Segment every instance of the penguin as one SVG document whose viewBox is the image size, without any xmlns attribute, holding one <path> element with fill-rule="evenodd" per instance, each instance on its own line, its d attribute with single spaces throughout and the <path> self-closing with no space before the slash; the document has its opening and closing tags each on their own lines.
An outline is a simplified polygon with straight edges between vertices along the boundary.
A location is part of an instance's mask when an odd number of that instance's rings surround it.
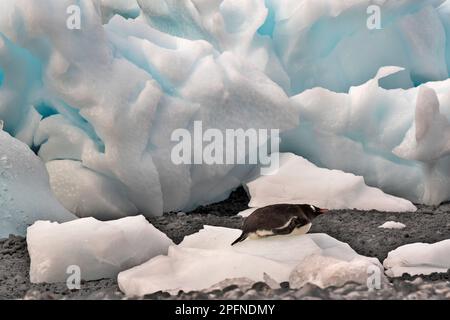
<svg viewBox="0 0 450 320">
<path fill-rule="evenodd" d="M 304 204 L 274 204 L 257 209 L 245 219 L 242 229 L 242 234 L 231 244 L 232 246 L 244 240 L 248 237 L 253 239 L 277 235 L 299 234 L 304 234 L 308 232 L 312 224 L 312 220 L 318 216 L 328 211 L 327 209 L 322 209 L 312 205 Z"/>
</svg>

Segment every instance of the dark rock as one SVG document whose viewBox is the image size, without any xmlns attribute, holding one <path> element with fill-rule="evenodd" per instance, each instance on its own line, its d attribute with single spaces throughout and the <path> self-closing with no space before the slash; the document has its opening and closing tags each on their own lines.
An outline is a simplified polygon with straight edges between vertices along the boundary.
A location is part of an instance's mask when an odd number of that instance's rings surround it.
<svg viewBox="0 0 450 320">
<path fill-rule="evenodd" d="M 232 285 L 228 286 L 222 289 L 224 290 L 221 290 L 225 293 L 229 291 L 236 290 L 234 289 L 238 289 L 240 288 L 236 285 Z"/>
<path fill-rule="evenodd" d="M 270 290 L 270 287 L 264 282 L 257 282 L 253 284 L 251 288 L 252 289 L 259 292 L 263 291 Z"/>
<path fill-rule="evenodd" d="M 295 294 L 296 298 L 313 297 L 321 298 L 321 300 L 323 296 L 325 296 L 322 289 L 314 284 L 308 283 L 296 291 Z"/>
</svg>

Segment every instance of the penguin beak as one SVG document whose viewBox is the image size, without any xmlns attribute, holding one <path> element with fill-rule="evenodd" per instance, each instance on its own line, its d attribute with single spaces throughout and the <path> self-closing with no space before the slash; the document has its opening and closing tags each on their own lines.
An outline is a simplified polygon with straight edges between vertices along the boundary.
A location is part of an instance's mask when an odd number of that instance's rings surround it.
<svg viewBox="0 0 450 320">
<path fill-rule="evenodd" d="M 326 209 L 321 209 L 323 208 L 319 209 L 319 212 L 322 213 L 326 213 L 330 210 Z"/>
</svg>

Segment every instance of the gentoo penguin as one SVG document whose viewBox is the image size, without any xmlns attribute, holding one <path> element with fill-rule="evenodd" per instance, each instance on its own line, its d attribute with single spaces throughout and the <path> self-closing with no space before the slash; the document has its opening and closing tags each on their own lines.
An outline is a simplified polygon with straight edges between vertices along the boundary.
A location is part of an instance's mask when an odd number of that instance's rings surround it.
<svg viewBox="0 0 450 320">
<path fill-rule="evenodd" d="M 276 204 L 260 208 L 255 211 L 245 219 L 242 229 L 242 234 L 230 245 L 233 245 L 244 240 L 248 237 L 253 238 L 259 238 L 277 235 L 300 234 L 304 234 L 308 232 L 312 224 L 312 220 L 328 210 L 322 209 L 312 205 L 304 204 Z"/>
</svg>

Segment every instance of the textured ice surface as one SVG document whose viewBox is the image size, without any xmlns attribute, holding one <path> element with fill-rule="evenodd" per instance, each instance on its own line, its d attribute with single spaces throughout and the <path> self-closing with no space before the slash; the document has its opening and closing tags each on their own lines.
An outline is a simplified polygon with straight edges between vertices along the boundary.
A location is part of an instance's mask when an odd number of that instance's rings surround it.
<svg viewBox="0 0 450 320">
<path fill-rule="evenodd" d="M 386 274 L 391 277 L 398 277 L 405 273 L 412 275 L 429 274 L 436 272 L 441 272 L 445 273 L 450 267 L 450 240 L 445 240 L 433 244 L 423 243 L 415 243 L 402 246 L 388 253 L 388 257 L 384 260 L 383 264 L 386 269 Z"/>
<path fill-rule="evenodd" d="M 450 158 L 447 154 L 447 133 L 448 119 L 450 115 L 449 80 L 438 82 L 430 82 L 418 88 L 389 90 L 379 87 L 379 81 L 398 73 L 401 69 L 397 67 L 385 67 L 380 69 L 375 78 L 360 86 L 352 87 L 348 93 L 337 93 L 321 88 L 308 90 L 291 98 L 300 110 L 301 120 L 299 128 L 285 135 L 282 150 L 294 151 L 321 167 L 341 170 L 363 176 L 367 185 L 379 187 L 385 192 L 408 199 L 416 203 L 437 204 L 450 198 Z M 419 135 L 414 134 L 418 124 L 421 130 Z"/>
<path fill-rule="evenodd" d="M 252 168 L 251 166 L 215 165 L 175 165 L 170 158 L 172 148 L 175 144 L 170 138 L 174 129 L 185 128 L 191 131 L 195 120 L 202 121 L 204 129 L 215 128 L 220 130 L 241 128 L 286 129 L 297 125 L 298 116 L 285 92 L 262 71 L 250 65 L 238 55 L 226 50 L 220 51 L 206 41 L 179 38 L 151 27 L 143 16 L 135 20 L 116 15 L 105 20 L 103 8 L 88 0 L 79 1 L 83 15 L 81 31 L 66 29 L 66 10 L 71 1 L 8 1 L 2 1 L 0 13 L 0 67 L 4 77 L 0 92 L 0 116 L 5 122 L 5 129 L 14 134 L 21 132 L 21 128 L 27 128 L 26 141 L 37 149 L 44 161 L 69 160 L 75 163 L 49 163 L 50 178 L 56 194 L 68 209 L 73 210 L 80 216 L 118 217 L 118 208 L 125 208 L 124 215 L 138 211 L 146 215 L 160 215 L 164 211 L 188 209 L 200 204 L 224 199 L 239 184 Z M 87 204 L 96 204 L 92 198 L 81 204 L 88 190 L 81 191 L 88 182 L 97 186 L 104 185 L 108 181 L 113 181 L 112 187 L 99 190 L 100 203 L 91 209 Z M 123 203 L 104 203 L 112 199 L 116 199 L 119 192 Z M 55 189 L 55 185 L 71 193 L 61 196 L 62 192 Z M 109 8 L 120 2 L 101 2 Z M 69 171 L 63 173 L 62 166 Z"/>
<path fill-rule="evenodd" d="M 406 227 L 406 225 L 402 223 L 394 221 L 387 221 L 378 227 L 378 228 L 391 229 L 402 229 Z"/>
<path fill-rule="evenodd" d="M 363 177 L 358 176 L 338 170 L 331 170 L 324 168 L 320 168 L 303 158 L 290 153 L 281 153 L 280 158 L 280 168 L 269 175 L 262 175 L 246 184 L 250 198 L 249 207 L 263 207 L 268 205 L 281 203 L 310 204 L 323 208 L 332 209 L 351 209 L 389 211 L 415 211 L 416 207 L 409 201 L 386 194 L 377 188 L 369 187 L 364 183 Z"/>
<path fill-rule="evenodd" d="M 54 160 L 47 162 L 46 166 L 50 177 L 50 182 L 55 195 L 64 206 L 79 217 L 91 216 L 101 220 L 116 219 L 129 215 L 136 215 L 138 211 L 134 204 L 128 200 L 125 188 L 116 180 L 101 174 L 82 166 L 81 161 L 65 160 Z"/>
<path fill-rule="evenodd" d="M 162 290 L 176 293 L 180 290 L 186 291 L 206 289 L 226 279 L 235 278 L 247 278 L 254 281 L 263 281 L 268 277 L 279 283 L 289 280 L 291 273 L 298 264 L 300 269 L 306 266 L 312 254 L 333 258 L 333 265 L 336 261 L 343 262 L 349 262 L 348 266 L 364 260 L 366 265 L 382 266 L 376 258 L 367 258 L 359 255 L 347 245 L 325 234 L 314 234 L 298 236 L 278 236 L 256 240 L 247 240 L 233 247 L 229 244 L 239 236 L 241 230 L 206 226 L 200 232 L 186 237 L 180 245 L 170 247 L 167 255 L 158 256 L 139 266 L 120 273 L 118 277 L 119 286 L 124 293 L 129 296 L 140 296 Z M 309 280 L 320 285 L 322 278 L 336 278 L 328 284 L 343 280 L 339 276 L 341 268 L 328 268 L 330 261 L 325 259 L 318 269 L 318 274 Z M 284 250 L 287 246 L 291 250 Z M 346 274 L 347 279 L 350 274 Z"/>
<path fill-rule="evenodd" d="M 422 115 L 429 114 L 427 104 L 416 108 L 418 85 L 431 81 L 425 85 L 436 92 L 441 108 L 430 121 L 441 124 L 450 117 L 449 82 L 440 80 L 448 78 L 450 55 L 450 1 L 436 0 L 384 1 L 381 8 L 381 29 L 370 30 L 367 26 L 369 0 L 340 1 L 328 0 L 78 0 L 82 15 L 80 31 L 66 28 L 67 8 L 75 3 L 70 0 L 2 0 L 0 4 L 0 116 L 7 132 L 32 147 L 47 164 L 53 189 L 63 205 L 80 216 L 111 218 L 138 212 L 148 215 L 159 215 L 164 211 L 188 210 L 198 205 L 223 199 L 246 178 L 253 166 L 223 165 L 174 165 L 170 158 L 171 147 L 170 134 L 177 128 L 192 130 L 194 120 L 202 120 L 204 129 L 277 128 L 283 131 L 296 127 L 284 136 L 283 149 L 300 155 L 321 167 L 341 170 L 363 176 L 367 184 L 412 201 L 433 204 L 450 199 L 450 160 L 442 148 L 442 138 L 436 143 L 431 130 L 415 151 L 402 148 L 410 145 L 414 123 L 422 122 Z M 437 157 L 432 164 L 417 155 L 425 149 Z M 98 195 L 87 196 L 86 183 L 95 186 Z M 383 66 L 397 66 L 404 69 L 382 69 L 375 79 L 368 82 Z M 393 150 L 403 142 L 403 146 L 394 155 Z M 69 193 L 57 191 L 55 185 Z"/>
<path fill-rule="evenodd" d="M 62 222 L 68 221 L 77 218 L 64 208 L 56 199 L 52 193 L 49 183 L 48 175 L 42 162 L 24 143 L 12 137 L 7 133 L 0 129 L 0 238 L 4 238 L 11 234 L 25 235 L 26 228 L 37 220 L 48 220 Z"/>
<path fill-rule="evenodd" d="M 387 84 L 388 87 L 406 87 L 429 80 L 442 80 L 448 77 L 446 61 L 445 41 L 446 35 L 437 8 L 442 1 L 422 1 L 418 0 L 400 1 L 381 1 L 381 29 L 370 30 L 367 26 L 367 8 L 377 2 L 366 0 L 344 1 L 322 0 L 285 0 L 281 1 L 271 0 L 267 1 L 275 14 L 275 24 L 273 39 L 283 65 L 288 67 L 286 69 L 291 80 L 291 90 L 294 94 L 313 87 L 322 87 L 341 92 L 347 91 L 350 86 L 361 84 L 374 75 L 379 67 L 390 65 L 404 66 L 407 70 L 405 75 Z"/>
<path fill-rule="evenodd" d="M 104 222 L 99 221 L 94 218 L 84 218 L 62 224 L 39 221 L 27 229 L 27 243 L 31 261 L 30 270 L 30 282 L 35 283 L 65 282 L 72 273 L 67 273 L 71 265 L 79 267 L 81 279 L 90 280 L 115 277 L 119 272 L 140 264 L 155 256 L 166 254 L 169 246 L 173 244 L 167 236 L 154 227 L 142 216 L 135 216 L 112 221 Z"/>
</svg>

